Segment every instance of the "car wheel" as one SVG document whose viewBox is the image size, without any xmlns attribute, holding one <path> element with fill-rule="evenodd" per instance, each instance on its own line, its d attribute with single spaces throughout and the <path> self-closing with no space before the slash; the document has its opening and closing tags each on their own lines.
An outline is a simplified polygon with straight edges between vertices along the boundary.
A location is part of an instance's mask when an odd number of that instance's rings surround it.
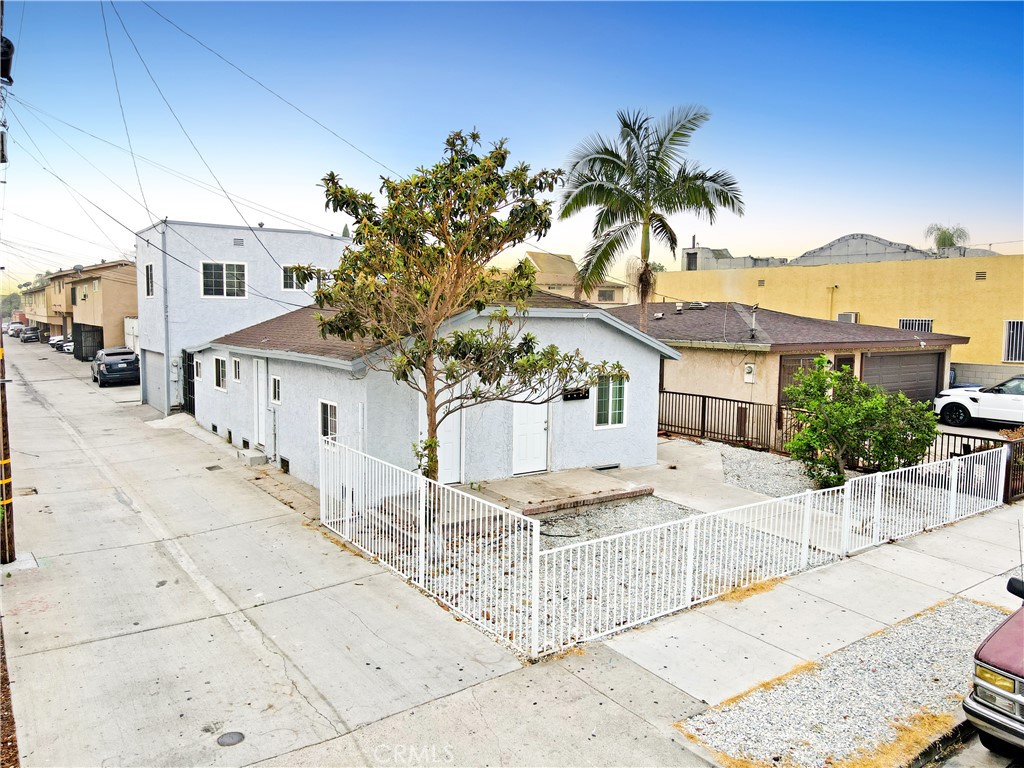
<svg viewBox="0 0 1024 768">
<path fill-rule="evenodd" d="M 1015 757 L 1020 755 L 1021 751 L 1018 747 L 984 731 L 979 730 L 978 733 L 981 744 L 990 751 L 1008 757 Z"/>
<path fill-rule="evenodd" d="M 962 427 L 967 425 L 971 420 L 971 416 L 967 408 L 960 404 L 953 403 L 944 407 L 941 412 L 941 421 L 948 426 L 957 427 Z"/>
<path fill-rule="evenodd" d="M 98 385 L 101 389 L 107 386 L 107 383 L 103 380 L 98 378 L 97 381 L 98 381 Z"/>
</svg>

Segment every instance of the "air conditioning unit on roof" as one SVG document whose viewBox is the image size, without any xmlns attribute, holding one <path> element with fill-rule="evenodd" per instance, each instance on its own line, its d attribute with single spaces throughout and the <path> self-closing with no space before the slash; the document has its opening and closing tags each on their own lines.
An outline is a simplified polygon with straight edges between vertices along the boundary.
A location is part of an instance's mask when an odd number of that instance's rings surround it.
<svg viewBox="0 0 1024 768">
<path fill-rule="evenodd" d="M 859 312 L 842 312 L 837 314 L 837 319 L 839 322 L 854 323 L 859 323 Z"/>
</svg>

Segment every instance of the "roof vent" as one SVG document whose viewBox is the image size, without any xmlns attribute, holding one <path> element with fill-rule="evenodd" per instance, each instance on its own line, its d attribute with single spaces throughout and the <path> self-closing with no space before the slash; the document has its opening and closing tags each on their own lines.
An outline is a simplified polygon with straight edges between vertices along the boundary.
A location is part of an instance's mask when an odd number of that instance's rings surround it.
<svg viewBox="0 0 1024 768">
<path fill-rule="evenodd" d="M 688 303 L 687 310 L 704 310 L 708 308 L 708 303 L 701 301 L 694 301 Z"/>
<path fill-rule="evenodd" d="M 654 314 L 654 319 L 656 320 L 660 320 L 664 318 L 664 313 L 659 312 Z"/>
<path fill-rule="evenodd" d="M 675 313 L 677 314 L 681 314 L 683 310 L 683 303 L 681 302 L 676 302 L 675 305 Z"/>
</svg>

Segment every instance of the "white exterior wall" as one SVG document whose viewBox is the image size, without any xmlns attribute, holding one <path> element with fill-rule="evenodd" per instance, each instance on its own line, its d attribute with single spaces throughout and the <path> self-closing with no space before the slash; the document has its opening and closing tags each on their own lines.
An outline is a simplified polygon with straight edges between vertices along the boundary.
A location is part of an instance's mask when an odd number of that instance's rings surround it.
<svg viewBox="0 0 1024 768">
<path fill-rule="evenodd" d="M 161 372 L 172 393 L 170 402 L 145 400 L 165 413 L 181 403 L 180 357 L 182 350 L 199 346 L 211 340 L 312 303 L 312 291 L 283 290 L 281 265 L 311 264 L 325 268 L 336 268 L 348 239 L 295 230 L 257 229 L 255 235 L 247 227 L 170 221 L 162 222 L 137 234 L 136 255 L 138 269 L 139 345 L 141 349 L 163 353 L 170 366 Z M 201 266 L 203 262 L 246 264 L 247 295 L 243 297 L 203 297 Z M 146 296 L 146 267 L 153 264 L 154 296 Z M 143 394 L 155 392 L 157 387 L 143 384 Z M 236 238 L 243 239 L 243 246 L 233 245 Z M 152 368 L 143 375 L 158 375 Z"/>
<path fill-rule="evenodd" d="M 268 358 L 267 377 L 281 377 L 281 404 L 268 403 L 266 453 L 273 463 L 287 457 L 292 475 L 314 485 L 318 485 L 319 400 L 337 403 L 339 437 L 371 454 L 408 470 L 417 468 L 412 446 L 418 438 L 419 418 L 418 395 L 383 371 L 353 374 L 330 364 Z M 530 320 L 528 329 L 544 345 L 553 343 L 565 352 L 579 348 L 589 361 L 619 361 L 631 375 L 626 387 L 626 422 L 622 427 L 595 428 L 596 392 L 587 400 L 552 402 L 549 406 L 549 469 L 553 471 L 572 468 L 609 465 L 642 466 L 656 463 L 660 354 L 648 345 L 596 319 L 578 317 Z M 233 443 L 240 446 L 245 438 L 254 447 L 253 354 L 242 354 L 220 349 L 207 349 L 195 355 L 202 365 L 202 379 L 196 381 L 196 420 L 208 430 L 214 423 L 223 437 L 231 430 Z M 463 411 L 463 482 L 499 479 L 512 475 L 512 403 L 499 402 L 472 407 Z M 224 357 L 227 370 L 226 392 L 214 389 L 214 357 Z M 242 382 L 233 382 L 231 358 L 241 359 Z"/>
<path fill-rule="evenodd" d="M 138 317 L 124 317 L 124 332 L 125 346 L 137 351 L 139 350 L 138 321 Z"/>
</svg>

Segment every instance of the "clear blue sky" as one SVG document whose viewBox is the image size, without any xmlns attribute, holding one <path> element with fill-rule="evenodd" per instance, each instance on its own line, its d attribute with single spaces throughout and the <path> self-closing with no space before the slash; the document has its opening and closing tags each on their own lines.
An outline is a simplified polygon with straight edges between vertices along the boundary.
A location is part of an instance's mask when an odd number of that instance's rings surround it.
<svg viewBox="0 0 1024 768">
<path fill-rule="evenodd" d="M 933 221 L 965 226 L 974 242 L 1008 253 L 1024 252 L 1024 7 L 1019 3 L 485 3 L 185 3 L 154 3 L 153 8 L 385 165 L 402 173 L 437 160 L 447 132 L 477 127 L 487 140 L 508 137 L 513 158 L 538 167 L 560 167 L 575 144 L 593 132 L 613 133 L 616 109 L 640 108 L 659 115 L 674 105 L 697 103 L 709 108 L 713 119 L 695 135 L 689 154 L 706 166 L 732 171 L 744 191 L 748 214 L 741 219 L 725 212 L 713 227 L 682 214 L 672 220 L 681 240 L 752 255 L 791 257 L 854 231 L 924 247 L 923 229 Z M 3 170 L 0 256 L 15 276 L 112 257 L 134 245 L 130 232 L 149 224 L 130 156 L 58 121 L 123 147 L 127 145 L 105 37 L 102 7 L 134 152 L 213 186 L 218 185 L 165 106 L 123 30 L 115 9 L 187 132 L 225 189 L 264 208 L 258 212 L 236 199 L 241 215 L 217 192 L 203 190 L 140 160 L 139 173 L 148 207 L 157 218 L 293 226 L 340 232 L 345 221 L 324 211 L 319 179 L 331 169 L 356 186 L 374 192 L 385 169 L 283 103 L 171 26 L 141 2 L 7 2 L 4 32 L 18 47 L 7 107 L 10 163 Z M 556 226 L 541 246 L 580 257 L 589 240 L 590 215 Z M 77 190 L 72 194 L 32 156 Z M 81 195 L 124 224 L 124 229 Z"/>
</svg>

